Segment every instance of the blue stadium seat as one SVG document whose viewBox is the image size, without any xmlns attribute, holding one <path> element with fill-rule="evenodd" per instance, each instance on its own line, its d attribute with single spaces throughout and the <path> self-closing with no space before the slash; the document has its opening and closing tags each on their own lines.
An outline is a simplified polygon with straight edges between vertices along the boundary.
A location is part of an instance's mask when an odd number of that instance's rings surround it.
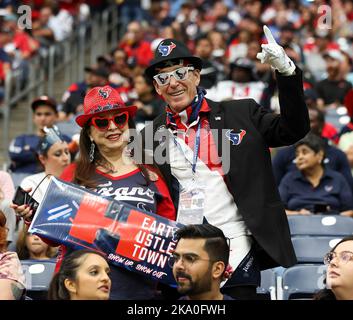
<svg viewBox="0 0 353 320">
<path fill-rule="evenodd" d="M 257 294 L 264 295 L 269 299 L 272 300 L 276 300 L 276 290 L 277 276 L 274 270 L 272 269 L 269 269 L 261 271 L 261 284 L 257 289 Z"/>
<path fill-rule="evenodd" d="M 56 262 L 50 259 L 51 260 L 21 260 L 21 264 L 26 278 L 26 287 L 27 291 L 26 295 L 35 300 L 40 299 L 46 299 L 47 293 L 55 268 Z"/>
<path fill-rule="evenodd" d="M 323 265 L 302 265 L 296 265 L 285 270 L 282 276 L 282 284 L 279 288 L 277 295 L 279 300 L 302 299 L 311 299 L 314 293 L 325 287 L 323 281 L 325 277 L 326 271 L 326 266 L 322 264 Z"/>
<path fill-rule="evenodd" d="M 328 215 L 330 216 L 322 215 L 289 215 L 288 220 L 290 231 L 292 236 L 302 235 L 323 236 L 347 236 L 353 234 L 353 219 L 349 217 L 337 215 Z"/>
<path fill-rule="evenodd" d="M 341 239 L 340 237 L 328 236 L 319 236 L 315 237 L 309 236 L 296 236 L 291 238 L 294 248 L 298 262 L 299 263 L 323 263 L 323 259 L 324 255 L 332 249 Z"/>
</svg>

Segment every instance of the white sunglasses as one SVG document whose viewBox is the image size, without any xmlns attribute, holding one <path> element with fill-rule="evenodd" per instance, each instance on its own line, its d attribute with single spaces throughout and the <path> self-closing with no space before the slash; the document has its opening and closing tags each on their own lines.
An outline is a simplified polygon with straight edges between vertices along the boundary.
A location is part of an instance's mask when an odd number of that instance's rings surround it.
<svg viewBox="0 0 353 320">
<path fill-rule="evenodd" d="M 188 77 L 188 72 L 194 70 L 194 67 L 189 66 L 191 67 L 182 67 L 170 72 L 160 73 L 156 75 L 153 77 L 159 86 L 164 86 L 169 84 L 170 82 L 171 76 L 172 76 L 178 81 L 183 81 L 187 79 Z"/>
</svg>

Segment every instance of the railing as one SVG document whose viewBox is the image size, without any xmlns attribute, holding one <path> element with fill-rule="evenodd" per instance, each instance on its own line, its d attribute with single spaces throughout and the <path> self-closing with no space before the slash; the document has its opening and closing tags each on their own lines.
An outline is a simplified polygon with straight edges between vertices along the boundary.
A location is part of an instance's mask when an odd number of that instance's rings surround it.
<svg viewBox="0 0 353 320">
<path fill-rule="evenodd" d="M 53 97 L 55 90 L 55 78 L 62 71 L 64 75 L 64 84 L 67 88 L 70 83 L 84 79 L 84 66 L 86 62 L 90 65 L 94 63 L 98 55 L 107 53 L 117 45 L 118 38 L 118 13 L 116 5 L 112 5 L 99 15 L 96 15 L 87 22 L 80 24 L 69 38 L 48 48 L 46 56 L 38 54 L 28 61 L 28 77 L 25 83 L 21 82 L 22 75 L 20 69 L 8 72 L 5 81 L 5 93 L 3 105 L 0 108 L 0 112 L 3 116 L 3 128 L 0 128 L 2 132 L 2 146 L 3 158 L 7 163 L 8 157 L 9 133 L 11 118 L 11 110 L 13 106 L 20 102 L 24 102 L 29 105 L 34 98 L 39 95 L 46 94 Z M 31 109 L 28 108 L 29 111 L 27 125 L 27 133 L 33 132 L 33 127 Z M 17 132 L 20 134 L 26 132 Z"/>
</svg>

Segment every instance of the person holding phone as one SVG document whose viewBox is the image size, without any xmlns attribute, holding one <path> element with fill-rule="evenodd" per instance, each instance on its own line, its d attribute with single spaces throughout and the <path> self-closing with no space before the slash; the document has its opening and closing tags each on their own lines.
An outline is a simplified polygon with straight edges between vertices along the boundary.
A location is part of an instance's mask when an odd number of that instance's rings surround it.
<svg viewBox="0 0 353 320">
<path fill-rule="evenodd" d="M 175 220 L 175 210 L 167 188 L 163 179 L 153 167 L 136 163 L 133 153 L 128 150 L 127 146 L 129 141 L 133 136 L 135 125 L 133 118 L 137 110 L 137 106 L 126 106 L 118 92 L 111 86 L 95 87 L 88 91 L 84 99 L 84 113 L 76 117 L 77 124 L 82 127 L 79 144 L 80 152 L 77 161 L 68 166 L 59 177 L 64 180 L 75 183 L 99 194 L 100 196 L 124 202 L 140 209 L 158 214 L 171 220 Z M 112 287 L 110 299 L 115 300 L 146 300 L 155 298 L 157 292 L 156 288 L 157 283 L 131 271 L 111 265 L 111 271 Z M 62 254 L 58 257 L 57 270 L 60 266 L 63 258 L 73 250 L 61 245 Z M 27 219 L 32 217 L 31 210 L 27 209 L 21 214 Z"/>
<path fill-rule="evenodd" d="M 285 204 L 287 216 L 295 214 L 306 215 L 320 213 L 341 214 L 341 215 L 353 217 L 353 195 L 346 180 L 341 174 L 326 167 L 323 162 L 325 146 L 323 139 L 310 132 L 306 137 L 295 144 L 295 153 L 296 155 L 295 162 L 297 169 L 288 173 L 282 180 L 279 186 L 279 190 L 282 200 Z"/>
</svg>

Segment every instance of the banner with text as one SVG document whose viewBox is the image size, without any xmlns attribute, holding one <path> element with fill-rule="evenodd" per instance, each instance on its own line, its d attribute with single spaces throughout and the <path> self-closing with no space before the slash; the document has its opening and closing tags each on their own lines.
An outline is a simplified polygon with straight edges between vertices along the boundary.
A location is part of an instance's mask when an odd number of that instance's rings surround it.
<svg viewBox="0 0 353 320">
<path fill-rule="evenodd" d="M 108 199 L 88 190 L 52 177 L 51 181 L 43 200 L 38 207 L 37 212 L 31 224 L 29 231 L 43 237 L 74 249 L 90 248 L 105 253 L 110 263 L 141 274 L 149 278 L 171 285 L 176 285 L 171 269 L 168 264 L 168 259 L 177 244 L 173 238 L 174 232 L 184 225 L 155 214 L 146 212 L 119 201 Z"/>
</svg>

